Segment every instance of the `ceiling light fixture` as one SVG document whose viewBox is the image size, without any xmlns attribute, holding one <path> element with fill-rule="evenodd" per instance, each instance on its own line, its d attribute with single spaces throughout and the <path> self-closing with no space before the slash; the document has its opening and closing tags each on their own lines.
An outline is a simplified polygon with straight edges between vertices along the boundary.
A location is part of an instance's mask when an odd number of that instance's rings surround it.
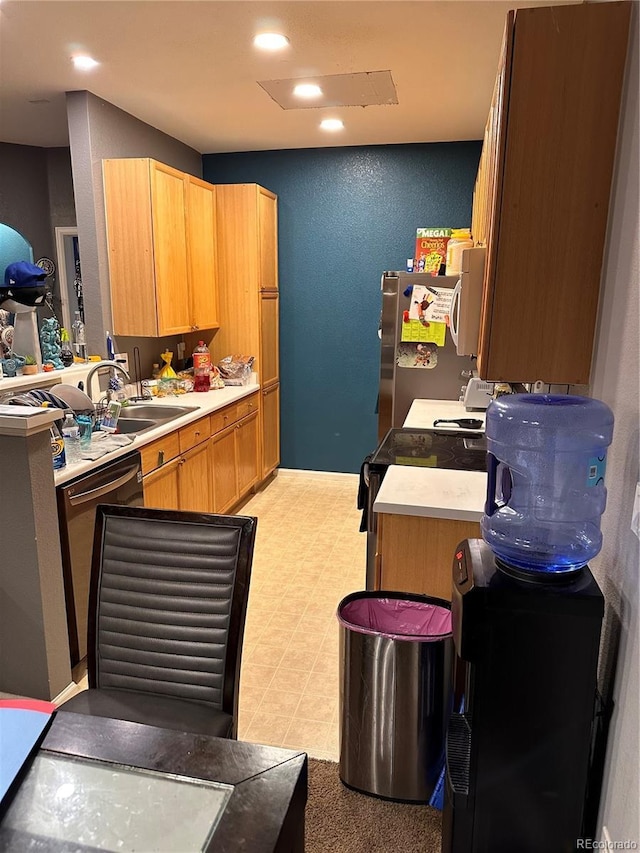
<svg viewBox="0 0 640 853">
<path fill-rule="evenodd" d="M 87 55 L 78 55 L 71 58 L 76 69 L 86 71 L 91 70 L 100 64 L 96 60 L 91 57 Z"/>
<path fill-rule="evenodd" d="M 338 131 L 344 129 L 344 124 L 340 119 L 330 118 L 322 120 L 320 124 L 320 128 L 324 130 L 333 132 Z"/>
<path fill-rule="evenodd" d="M 302 98 L 314 98 L 322 96 L 322 89 L 317 84 L 309 83 L 303 83 L 295 85 L 293 92 L 294 95 Z"/>
<path fill-rule="evenodd" d="M 270 51 L 275 51 L 283 49 L 289 45 L 289 39 L 284 35 L 277 33 L 260 33 L 254 39 L 254 45 L 259 48 Z"/>
</svg>

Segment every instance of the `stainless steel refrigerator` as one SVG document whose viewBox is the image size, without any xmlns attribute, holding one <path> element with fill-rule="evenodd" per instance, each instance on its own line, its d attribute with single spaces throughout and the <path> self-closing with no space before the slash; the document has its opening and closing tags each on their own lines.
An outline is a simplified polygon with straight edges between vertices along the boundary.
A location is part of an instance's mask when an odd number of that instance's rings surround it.
<svg viewBox="0 0 640 853">
<path fill-rule="evenodd" d="M 426 287 L 447 288 L 453 290 L 459 277 L 436 276 L 422 273 L 386 272 L 382 275 L 381 352 L 379 398 L 378 438 L 382 439 L 390 428 L 402 426 L 413 400 L 419 398 L 453 400 L 459 400 L 462 386 L 466 384 L 473 365 L 469 356 L 458 356 L 450 334 L 447 329 L 444 346 L 431 347 L 437 363 L 431 367 L 404 367 L 398 365 L 399 353 L 405 354 L 411 347 L 402 341 L 405 312 L 411 310 L 413 295 L 404 295 L 407 287 L 420 285 Z"/>
</svg>

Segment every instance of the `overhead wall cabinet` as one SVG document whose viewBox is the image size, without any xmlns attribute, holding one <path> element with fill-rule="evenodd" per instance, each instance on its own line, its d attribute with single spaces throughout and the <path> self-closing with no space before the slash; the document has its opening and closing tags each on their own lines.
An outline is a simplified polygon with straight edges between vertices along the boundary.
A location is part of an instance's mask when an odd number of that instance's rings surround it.
<svg viewBox="0 0 640 853">
<path fill-rule="evenodd" d="M 259 417 L 259 479 L 263 480 L 278 466 L 280 459 L 279 426 L 279 310 L 277 236 L 277 197 L 270 191 L 256 184 L 216 185 L 217 232 L 220 326 L 211 344 L 212 357 L 216 363 L 225 356 L 235 354 L 254 355 L 254 366 L 262 388 L 262 404 Z"/>
<path fill-rule="evenodd" d="M 114 333 L 119 335 L 159 337 L 218 327 L 218 317 L 215 230 L 215 186 L 148 158 L 103 160 L 110 285 Z"/>
<path fill-rule="evenodd" d="M 518 9 L 508 15 L 500 64 L 486 131 L 474 197 L 472 229 L 476 244 L 487 248 L 478 361 L 479 374 L 484 379 L 576 384 L 588 383 L 596 319 L 631 8 L 631 3 L 612 2 Z"/>
</svg>

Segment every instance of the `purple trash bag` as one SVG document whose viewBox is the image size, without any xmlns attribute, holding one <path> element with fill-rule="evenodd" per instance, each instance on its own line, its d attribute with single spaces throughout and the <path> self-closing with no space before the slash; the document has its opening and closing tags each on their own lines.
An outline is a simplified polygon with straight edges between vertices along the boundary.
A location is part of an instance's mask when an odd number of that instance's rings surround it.
<svg viewBox="0 0 640 853">
<path fill-rule="evenodd" d="M 339 606 L 337 616 L 339 623 L 344 627 L 359 633 L 380 635 L 393 639 L 427 642 L 443 639 L 451 634 L 451 611 L 444 607 L 430 603 L 398 598 L 374 597 L 365 597 L 349 601 Z"/>
</svg>

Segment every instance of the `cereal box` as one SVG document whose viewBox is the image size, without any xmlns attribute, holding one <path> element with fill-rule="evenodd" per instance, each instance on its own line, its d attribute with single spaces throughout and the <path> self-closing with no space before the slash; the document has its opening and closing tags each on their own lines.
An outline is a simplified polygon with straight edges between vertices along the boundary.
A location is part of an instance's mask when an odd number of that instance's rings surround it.
<svg viewBox="0 0 640 853">
<path fill-rule="evenodd" d="M 414 270 L 427 272 L 437 277 L 441 266 L 446 260 L 447 245 L 452 233 L 452 228 L 417 228 L 416 236 L 415 261 Z"/>
</svg>

